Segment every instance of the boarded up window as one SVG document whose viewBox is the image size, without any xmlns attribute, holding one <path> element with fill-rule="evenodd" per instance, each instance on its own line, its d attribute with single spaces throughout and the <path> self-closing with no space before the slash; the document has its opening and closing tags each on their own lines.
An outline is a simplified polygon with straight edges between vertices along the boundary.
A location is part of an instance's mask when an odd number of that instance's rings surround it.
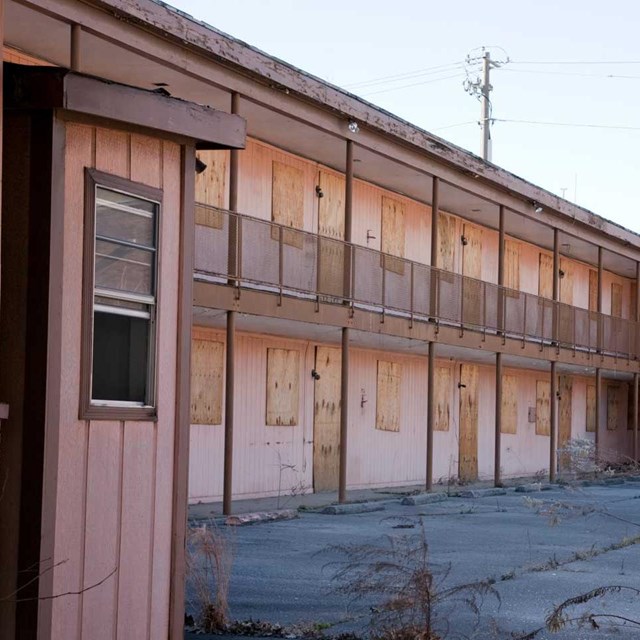
<svg viewBox="0 0 640 640">
<path fill-rule="evenodd" d="M 589 272 L 589 311 L 596 312 L 598 311 L 598 272 L 594 270 L 590 269 Z"/>
<path fill-rule="evenodd" d="M 501 432 L 508 434 L 517 434 L 518 411 L 517 382 L 516 376 L 506 374 L 502 376 L 502 411 Z"/>
<path fill-rule="evenodd" d="M 437 267 L 441 269 L 453 272 L 455 271 L 455 249 L 456 221 L 454 217 L 438 212 L 438 237 L 439 253 L 437 263 Z"/>
<path fill-rule="evenodd" d="M 301 169 L 275 161 L 273 165 L 272 188 L 272 220 L 279 224 L 296 229 L 303 229 L 304 223 L 304 174 Z M 303 235 L 294 231 L 285 231 L 283 238 L 284 243 L 300 249 L 303 245 Z M 274 228 L 272 232 L 272 239 L 278 239 L 278 229 Z"/>
<path fill-rule="evenodd" d="M 611 284 L 611 315 L 615 317 L 622 318 L 622 285 L 615 282 Z"/>
<path fill-rule="evenodd" d="M 224 346 L 222 342 L 205 339 L 193 339 L 192 344 L 191 367 L 191 424 L 218 425 L 222 423 L 223 364 Z"/>
<path fill-rule="evenodd" d="M 569 305 L 573 305 L 574 277 L 574 264 L 568 260 L 561 259 L 560 264 L 561 275 L 560 284 L 560 301 Z"/>
<path fill-rule="evenodd" d="M 459 443 L 458 476 L 462 482 L 476 480 L 478 475 L 478 369 L 477 365 L 464 364 L 460 365 L 460 386 L 459 419 Z"/>
<path fill-rule="evenodd" d="M 197 158 L 207 166 L 203 172 L 195 174 L 195 202 L 221 209 L 225 209 L 228 156 L 228 152 L 221 150 L 211 150 L 197 152 Z M 216 229 L 222 229 L 224 218 L 223 213 L 214 209 L 195 206 L 195 223 L 201 225 Z"/>
<path fill-rule="evenodd" d="M 607 430 L 615 430 L 618 428 L 618 424 L 621 418 L 620 410 L 621 406 L 620 398 L 621 394 L 621 387 L 618 385 L 609 385 L 607 388 Z"/>
<path fill-rule="evenodd" d="M 541 435 L 546 436 L 550 435 L 550 382 L 545 380 L 536 380 L 536 435 Z"/>
<path fill-rule="evenodd" d="M 539 260 L 539 276 L 538 295 L 545 298 L 552 299 L 553 297 L 553 257 L 547 254 L 540 253 Z"/>
<path fill-rule="evenodd" d="M 435 416 L 434 431 L 449 431 L 450 425 L 450 418 L 451 381 L 452 377 L 450 368 L 437 366 L 435 370 L 434 390 Z"/>
<path fill-rule="evenodd" d="M 481 281 L 482 247 L 482 230 L 472 225 L 465 224 L 463 233 L 466 243 L 463 247 L 463 275 L 474 280 L 463 280 L 463 323 L 483 326 L 483 285 Z"/>
<path fill-rule="evenodd" d="M 521 244 L 511 240 L 505 240 L 504 271 L 504 286 L 510 289 L 516 290 L 520 290 L 520 266 Z"/>
<path fill-rule="evenodd" d="M 386 254 L 403 258 L 405 254 L 405 207 L 404 203 L 385 196 L 383 196 L 382 201 L 381 224 L 381 251 Z M 388 270 L 392 271 L 401 275 L 404 273 L 404 262 L 401 260 L 395 260 L 388 256 L 382 256 L 383 263 L 382 266 Z"/>
<path fill-rule="evenodd" d="M 400 410 L 401 366 L 399 363 L 383 361 L 378 361 L 377 366 L 377 390 L 376 413 L 376 429 L 395 432 L 399 431 L 400 421 Z"/>
<path fill-rule="evenodd" d="M 587 385 L 586 408 L 586 432 L 596 432 L 596 385 Z"/>
<path fill-rule="evenodd" d="M 344 261 L 345 249 L 342 241 L 344 237 L 345 207 L 345 181 L 343 177 L 327 172 L 321 171 L 319 175 L 319 184 L 323 197 L 319 198 L 318 211 L 318 232 L 321 237 L 319 244 L 320 251 L 318 269 L 318 288 L 321 293 L 331 296 L 342 297 L 344 289 Z"/>
<path fill-rule="evenodd" d="M 299 352 L 295 350 L 268 348 L 267 355 L 266 423 L 270 426 L 294 426 L 298 424 L 299 401 Z"/>
</svg>

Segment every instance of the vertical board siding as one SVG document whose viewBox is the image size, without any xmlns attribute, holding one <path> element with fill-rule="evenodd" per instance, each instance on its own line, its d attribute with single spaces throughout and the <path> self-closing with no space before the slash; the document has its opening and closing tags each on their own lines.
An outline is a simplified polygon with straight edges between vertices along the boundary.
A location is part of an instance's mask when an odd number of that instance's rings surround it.
<svg viewBox="0 0 640 640">
<path fill-rule="evenodd" d="M 80 596 L 51 600 L 52 637 L 76 638 L 159 637 L 168 635 L 173 451 L 175 411 L 175 371 L 177 316 L 177 279 L 179 259 L 180 179 L 181 158 L 179 145 L 136 134 L 71 123 L 66 125 L 64 246 L 56 249 L 65 253 L 62 298 L 65 310 L 62 322 L 62 378 L 64 386 L 58 415 L 48 418 L 65 427 L 60 429 L 55 522 L 45 522 L 55 538 L 53 560 L 62 563 L 53 570 L 53 593 L 86 590 Z M 157 390 L 158 422 L 78 421 L 81 318 L 85 166 L 164 189 L 159 266 L 158 317 Z M 88 589 L 102 580 L 99 587 Z"/>
<path fill-rule="evenodd" d="M 623 294 L 622 295 L 623 286 L 618 282 L 612 282 L 611 285 L 611 315 L 618 318 L 622 318 L 622 300 Z"/>
<path fill-rule="evenodd" d="M 435 416 L 434 431 L 449 431 L 450 427 L 451 411 L 451 400 L 452 384 L 451 367 L 436 366 L 435 371 L 435 376 L 434 380 L 435 386 L 434 392 L 435 412 Z"/>
<path fill-rule="evenodd" d="M 619 384 L 609 384 L 607 387 L 607 430 L 612 431 L 617 429 L 620 421 L 621 413 L 621 408 L 622 406 L 620 401 L 621 391 Z"/>
<path fill-rule="evenodd" d="M 546 380 L 536 380 L 536 435 L 546 436 L 550 436 L 550 382 Z"/>
<path fill-rule="evenodd" d="M 220 425 L 222 421 L 223 375 L 224 344 L 221 342 L 194 336 L 192 343 L 191 368 L 191 420 L 192 424 L 213 425 Z"/>
<path fill-rule="evenodd" d="M 386 196 L 382 196 L 381 221 L 381 248 L 382 252 L 391 256 L 404 257 L 405 253 L 405 208 L 403 203 Z M 387 256 L 382 256 L 384 269 L 385 268 L 401 275 L 404 275 L 404 262 L 396 260 Z"/>
<path fill-rule="evenodd" d="M 460 369 L 460 419 L 458 475 L 461 481 L 472 481 L 478 477 L 478 366 L 469 364 L 461 364 Z"/>
<path fill-rule="evenodd" d="M 596 312 L 598 311 L 598 271 L 591 269 L 589 271 L 589 281 L 588 290 L 589 300 L 588 307 L 589 311 Z"/>
<path fill-rule="evenodd" d="M 378 359 L 377 368 L 376 401 L 376 429 L 390 431 L 399 431 L 401 419 L 401 395 L 402 373 L 401 365 L 396 362 L 389 362 Z"/>
<path fill-rule="evenodd" d="M 343 295 L 344 277 L 344 245 L 336 240 L 344 240 L 345 222 L 345 179 L 340 175 L 324 171 L 319 171 L 319 185 L 322 195 L 319 199 L 318 210 L 318 232 L 323 238 L 320 242 L 320 253 L 318 258 L 319 280 L 318 288 L 321 293 L 336 296 Z"/>
<path fill-rule="evenodd" d="M 596 386 L 592 384 L 587 384 L 586 405 L 586 432 L 595 433 L 596 429 Z"/>
<path fill-rule="evenodd" d="M 552 299 L 553 297 L 553 258 L 551 255 L 541 252 L 539 255 L 539 270 L 538 291 L 538 295 L 545 298 Z"/>
<path fill-rule="evenodd" d="M 508 434 L 516 434 L 518 422 L 518 378 L 513 375 L 503 374 L 502 379 L 502 417 L 501 432 Z"/>
<path fill-rule="evenodd" d="M 338 489 L 339 469 L 341 392 L 341 350 L 335 348 L 320 346 L 316 348 L 315 370 L 319 378 L 315 381 L 314 388 L 313 463 L 313 487 L 316 492 L 334 490 Z"/>
<path fill-rule="evenodd" d="M 195 180 L 195 202 L 201 203 L 220 208 L 228 208 L 228 182 L 229 160 L 230 154 L 228 150 L 209 150 L 207 151 L 197 151 L 197 158 L 201 160 L 206 165 L 206 169 L 200 173 L 196 173 Z"/>
<path fill-rule="evenodd" d="M 266 425 L 271 426 L 294 426 L 298 424 L 299 418 L 299 380 L 300 376 L 299 357 L 299 352 L 293 349 L 289 350 L 285 349 L 269 348 L 267 352 L 266 415 Z"/>
<path fill-rule="evenodd" d="M 563 257 L 560 262 L 561 275 L 560 282 L 560 301 L 569 305 L 573 305 L 574 295 L 574 276 L 575 266 L 573 262 Z"/>
<path fill-rule="evenodd" d="M 520 290 L 520 267 L 521 243 L 507 239 L 505 242 L 505 252 L 504 257 L 505 261 L 504 266 L 504 286 L 511 289 L 516 290 Z"/>
<path fill-rule="evenodd" d="M 441 212 L 438 213 L 438 241 L 439 253 L 437 263 L 437 267 L 444 270 L 453 272 L 456 271 L 455 265 L 456 229 L 456 218 Z"/>
</svg>

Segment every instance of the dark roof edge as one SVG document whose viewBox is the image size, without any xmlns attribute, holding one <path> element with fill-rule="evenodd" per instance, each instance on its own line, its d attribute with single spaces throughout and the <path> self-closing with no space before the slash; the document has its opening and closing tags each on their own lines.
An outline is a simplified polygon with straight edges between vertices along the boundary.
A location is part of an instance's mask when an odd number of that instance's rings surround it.
<svg viewBox="0 0 640 640">
<path fill-rule="evenodd" d="M 84 0 L 88 3 L 111 12 L 134 23 L 155 30 L 165 37 L 198 49 L 226 65 L 292 92 L 306 99 L 338 112 L 371 128 L 404 142 L 465 173 L 484 180 L 526 201 L 539 203 L 561 218 L 596 229 L 625 245 L 632 244 L 640 247 L 640 234 L 564 199 L 524 179 L 432 134 L 369 102 L 227 34 L 159 0 Z"/>
</svg>

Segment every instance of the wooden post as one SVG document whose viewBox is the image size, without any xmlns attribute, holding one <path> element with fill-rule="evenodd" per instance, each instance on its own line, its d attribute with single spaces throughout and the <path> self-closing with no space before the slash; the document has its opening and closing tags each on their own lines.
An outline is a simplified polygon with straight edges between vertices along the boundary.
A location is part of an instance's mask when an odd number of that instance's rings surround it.
<svg viewBox="0 0 640 640">
<path fill-rule="evenodd" d="M 350 329 L 347 327 L 342 327 L 341 369 L 341 397 L 340 420 L 340 443 L 339 466 L 339 489 L 338 502 L 342 503 L 346 502 L 347 451 L 348 409 L 348 403 L 349 345 Z"/>
<path fill-rule="evenodd" d="M 81 25 L 77 24 L 72 24 L 71 27 L 70 54 L 70 70 L 77 72 L 81 71 L 80 53 L 82 29 Z"/>
<path fill-rule="evenodd" d="M 353 141 L 347 139 L 346 144 L 345 188 L 345 211 L 344 238 L 345 244 L 344 269 L 344 280 L 343 287 L 345 302 L 349 301 L 353 295 L 352 287 L 353 281 L 353 259 L 352 234 L 353 188 L 354 170 Z"/>
<path fill-rule="evenodd" d="M 552 294 L 554 307 L 553 318 L 553 340 L 557 345 L 559 341 L 559 307 L 558 305 L 560 298 L 559 273 L 560 269 L 559 244 L 559 230 L 555 227 L 553 230 L 553 271 Z"/>
<path fill-rule="evenodd" d="M 228 274 L 232 276 L 237 276 L 240 270 L 238 263 L 238 220 L 235 216 L 230 214 L 228 218 Z M 234 213 L 238 213 L 238 193 L 239 177 L 238 173 L 239 159 L 239 152 L 236 148 L 230 151 L 229 174 L 229 210 Z M 231 113 L 237 115 L 239 111 L 239 106 L 240 98 L 237 92 L 231 93 Z M 235 285 L 235 280 L 231 277 L 228 284 Z"/>
<path fill-rule="evenodd" d="M 235 349 L 235 311 L 227 311 L 226 336 L 226 361 L 225 384 L 225 410 L 224 465 L 223 496 L 223 515 L 230 515 L 232 511 L 232 483 L 233 449 L 234 407 Z"/>
<path fill-rule="evenodd" d="M 638 410 L 639 398 L 639 393 L 640 373 L 634 373 L 633 386 L 633 412 L 632 416 L 633 422 L 633 459 L 636 463 L 638 460 L 638 430 L 639 414 Z"/>
<path fill-rule="evenodd" d="M 602 324 L 603 302 L 603 251 L 602 247 L 598 247 L 598 267 L 597 290 L 597 310 L 598 314 L 597 335 L 598 352 L 603 351 L 603 328 Z"/>
<path fill-rule="evenodd" d="M 494 484 L 497 488 L 502 486 L 501 477 L 501 438 L 502 416 L 502 397 L 503 393 L 502 376 L 502 353 L 496 353 L 496 369 L 495 373 L 496 377 L 495 412 L 495 438 L 494 461 Z"/>
<path fill-rule="evenodd" d="M 426 462 L 426 478 L 425 487 L 426 491 L 431 491 L 433 479 L 433 435 L 435 411 L 434 375 L 435 363 L 435 342 L 429 342 L 428 349 L 428 371 L 427 386 L 427 439 Z"/>
<path fill-rule="evenodd" d="M 499 287 L 498 292 L 498 313 L 497 324 L 500 332 L 504 329 L 505 298 L 503 289 L 504 281 L 505 239 L 504 219 L 505 207 L 500 204 L 499 211 L 499 235 L 498 258 L 498 283 Z"/>
<path fill-rule="evenodd" d="M 636 308 L 632 310 L 633 316 L 636 323 L 634 334 L 634 347 L 633 354 L 636 358 L 640 357 L 640 284 L 640 260 L 636 264 L 636 280 L 635 284 L 636 290 Z"/>
<path fill-rule="evenodd" d="M 557 460 L 557 454 L 556 450 L 557 446 L 557 416 L 558 398 L 557 396 L 558 390 L 556 370 L 556 362 L 551 360 L 550 381 L 550 455 L 549 478 L 550 482 L 554 482 L 556 478 Z"/>
<path fill-rule="evenodd" d="M 595 409 L 596 413 L 595 428 L 595 447 L 596 461 L 599 455 L 599 436 L 601 424 L 600 411 L 601 413 L 601 398 L 602 376 L 602 371 L 600 368 L 596 368 L 596 392 Z"/>
<path fill-rule="evenodd" d="M 430 265 L 432 268 L 430 275 L 430 309 L 429 313 L 432 319 L 437 318 L 437 303 L 438 293 L 437 278 L 433 270 L 438 266 L 439 241 L 438 234 L 439 198 L 439 178 L 433 175 L 432 182 L 432 209 L 431 232 L 431 246 Z"/>
</svg>

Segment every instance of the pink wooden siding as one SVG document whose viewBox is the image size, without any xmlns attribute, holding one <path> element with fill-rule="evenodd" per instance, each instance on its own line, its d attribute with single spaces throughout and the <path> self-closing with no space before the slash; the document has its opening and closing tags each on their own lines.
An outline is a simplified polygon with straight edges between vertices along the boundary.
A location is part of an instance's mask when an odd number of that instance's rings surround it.
<svg viewBox="0 0 640 640">
<path fill-rule="evenodd" d="M 54 442 L 46 442 L 46 456 L 57 468 L 57 477 L 46 480 L 44 504 L 55 503 L 55 518 L 45 513 L 43 557 L 62 563 L 53 570 L 52 593 L 86 589 L 113 573 L 103 584 L 80 595 L 56 599 L 42 604 L 42 612 L 51 611 L 51 638 L 166 638 L 168 629 L 175 391 L 181 157 L 178 145 L 138 135 L 70 123 L 66 127 L 64 245 L 52 251 L 63 251 L 64 270 L 60 295 L 62 310 L 61 378 L 64 382 L 59 401 L 55 399 L 55 389 L 50 390 L 48 421 L 59 428 L 59 453 Z M 92 167 L 164 190 L 160 237 L 158 350 L 157 356 L 158 422 L 78 421 L 79 395 L 81 297 L 85 167 Z M 40 618 L 40 625 L 48 624 L 46 614 Z"/>
</svg>

